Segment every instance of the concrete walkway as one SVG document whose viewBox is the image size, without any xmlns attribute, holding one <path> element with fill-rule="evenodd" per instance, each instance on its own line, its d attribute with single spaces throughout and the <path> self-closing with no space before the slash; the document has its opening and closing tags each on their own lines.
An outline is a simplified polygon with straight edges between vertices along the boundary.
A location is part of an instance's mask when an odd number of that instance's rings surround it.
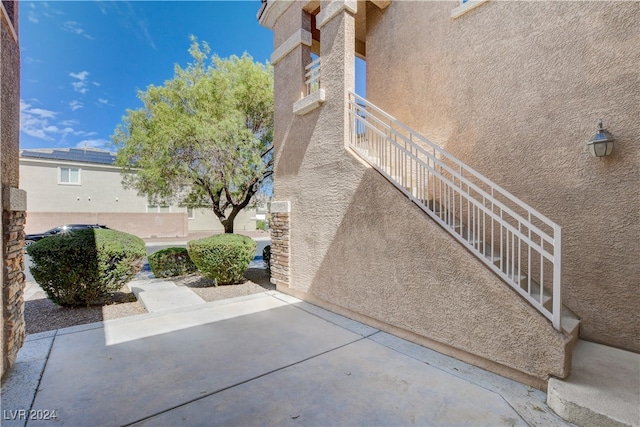
<svg viewBox="0 0 640 427">
<path fill-rule="evenodd" d="M 55 420 L 29 420 L 28 425 L 102 426 L 323 425 L 542 425 L 567 425 L 546 406 L 544 393 L 424 348 L 275 291 L 270 292 L 30 335 L 2 388 L 3 426 L 26 425 L 17 411 L 31 409 L 36 417 L 55 416 Z"/>
</svg>

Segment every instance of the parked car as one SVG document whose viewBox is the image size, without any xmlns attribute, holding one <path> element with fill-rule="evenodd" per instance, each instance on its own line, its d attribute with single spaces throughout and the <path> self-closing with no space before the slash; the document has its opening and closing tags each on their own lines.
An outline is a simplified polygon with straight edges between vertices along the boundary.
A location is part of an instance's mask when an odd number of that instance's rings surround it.
<svg viewBox="0 0 640 427">
<path fill-rule="evenodd" d="M 93 228 L 98 228 L 107 229 L 106 225 L 94 224 L 69 224 L 67 225 L 59 226 L 42 233 L 30 234 L 25 235 L 25 246 L 28 246 L 44 238 L 61 233 L 77 230 Z"/>
</svg>

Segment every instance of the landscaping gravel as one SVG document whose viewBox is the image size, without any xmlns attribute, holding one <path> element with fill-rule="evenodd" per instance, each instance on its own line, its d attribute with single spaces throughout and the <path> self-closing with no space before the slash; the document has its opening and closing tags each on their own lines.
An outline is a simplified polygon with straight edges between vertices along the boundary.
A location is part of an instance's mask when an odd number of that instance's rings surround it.
<svg viewBox="0 0 640 427">
<path fill-rule="evenodd" d="M 31 334 L 63 328 L 146 313 L 144 308 L 127 288 L 123 287 L 121 292 L 116 293 L 110 303 L 103 306 L 81 307 L 68 308 L 59 306 L 50 301 L 44 292 L 39 291 L 29 296 L 25 302 L 25 311 L 26 333 Z M 179 286 L 187 286 L 207 302 L 253 294 L 275 289 L 275 285 L 270 283 L 267 271 L 263 269 L 249 268 L 245 274 L 247 281 L 240 284 L 214 287 L 212 282 L 198 274 L 164 279 L 172 281 Z"/>
</svg>

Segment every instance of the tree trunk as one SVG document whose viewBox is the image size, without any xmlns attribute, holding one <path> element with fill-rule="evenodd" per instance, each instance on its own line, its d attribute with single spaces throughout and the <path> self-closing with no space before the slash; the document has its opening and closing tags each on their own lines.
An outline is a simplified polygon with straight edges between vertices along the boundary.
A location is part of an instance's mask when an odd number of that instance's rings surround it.
<svg viewBox="0 0 640 427">
<path fill-rule="evenodd" d="M 221 221 L 224 227 L 225 233 L 230 233 L 231 235 L 234 231 L 234 222 L 232 218 L 228 218 L 227 220 Z"/>
</svg>

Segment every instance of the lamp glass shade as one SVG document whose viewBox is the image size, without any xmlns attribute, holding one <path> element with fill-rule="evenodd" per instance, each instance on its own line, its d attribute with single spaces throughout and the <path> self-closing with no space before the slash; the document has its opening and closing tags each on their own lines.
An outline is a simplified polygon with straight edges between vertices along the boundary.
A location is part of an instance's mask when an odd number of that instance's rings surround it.
<svg viewBox="0 0 640 427">
<path fill-rule="evenodd" d="M 598 131 L 588 143 L 589 150 L 593 157 L 603 157 L 611 154 L 614 144 L 614 138 L 607 130 L 603 128 L 600 122 Z"/>
</svg>

